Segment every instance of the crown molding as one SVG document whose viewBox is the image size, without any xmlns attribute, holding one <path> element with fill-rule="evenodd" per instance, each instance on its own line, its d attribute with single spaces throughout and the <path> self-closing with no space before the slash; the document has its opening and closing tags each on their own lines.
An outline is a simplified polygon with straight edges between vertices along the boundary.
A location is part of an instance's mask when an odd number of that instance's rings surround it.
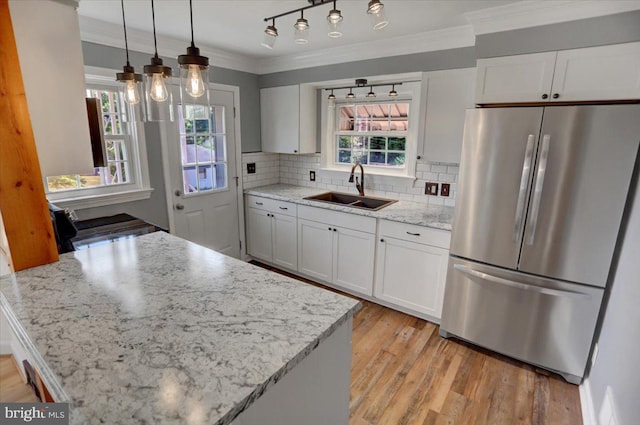
<svg viewBox="0 0 640 425">
<path fill-rule="evenodd" d="M 124 40 L 121 26 L 111 23 L 79 15 L 80 33 L 83 41 L 120 48 L 124 48 Z M 253 58 L 239 54 L 226 51 L 206 45 L 198 44 L 201 54 L 208 57 L 212 66 L 225 68 L 257 74 L 259 70 L 257 60 Z M 129 50 L 152 54 L 154 53 L 152 33 L 131 28 L 127 28 Z M 168 57 L 176 57 L 185 53 L 186 46 L 191 42 L 164 36 L 158 36 L 158 55 Z"/>
<path fill-rule="evenodd" d="M 501 6 L 465 13 L 464 15 L 471 24 L 476 35 L 498 32 L 578 20 L 624 12 L 640 9 L 640 1 L 636 0 L 607 1 L 589 0 L 571 0 L 537 1 L 528 0 Z"/>
<path fill-rule="evenodd" d="M 258 61 L 260 74 L 264 74 L 348 62 L 441 50 L 472 46 L 475 44 L 475 36 L 470 25 L 455 27 L 374 41 L 370 41 L 332 48 L 311 51 L 307 53 L 275 57 L 263 58 Z"/>
</svg>

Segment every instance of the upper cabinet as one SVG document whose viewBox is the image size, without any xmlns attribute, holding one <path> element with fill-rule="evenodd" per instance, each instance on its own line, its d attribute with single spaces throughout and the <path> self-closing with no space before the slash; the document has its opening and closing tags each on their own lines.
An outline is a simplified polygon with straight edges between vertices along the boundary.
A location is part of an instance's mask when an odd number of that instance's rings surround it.
<svg viewBox="0 0 640 425">
<path fill-rule="evenodd" d="M 542 53 L 483 59 L 479 59 L 476 84 L 476 104 L 536 102 L 554 102 L 635 99 L 640 98 L 640 42 Z"/>
<path fill-rule="evenodd" d="M 424 117 L 424 129 L 422 159 L 432 162 L 458 163 L 460 161 L 462 140 L 466 109 L 474 107 L 474 98 L 475 68 L 458 69 L 428 72 L 423 73 L 422 84 L 423 96 L 426 96 L 426 109 Z"/>
<path fill-rule="evenodd" d="M 71 2 L 41 1 L 19 1 L 13 0 L 9 2 L 13 29 L 16 41 L 31 123 L 37 148 L 42 176 L 93 173 L 93 164 L 87 113 L 83 58 L 77 12 Z"/>
<path fill-rule="evenodd" d="M 316 104 L 317 100 L 315 87 L 302 85 L 285 86 L 260 89 L 262 151 L 266 152 L 295 154 L 316 153 Z"/>
</svg>

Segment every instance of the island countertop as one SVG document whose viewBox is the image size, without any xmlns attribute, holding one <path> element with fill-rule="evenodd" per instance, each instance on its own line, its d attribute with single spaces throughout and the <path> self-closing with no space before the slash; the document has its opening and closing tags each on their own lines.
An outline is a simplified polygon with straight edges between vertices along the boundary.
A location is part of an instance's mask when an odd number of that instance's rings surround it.
<svg viewBox="0 0 640 425">
<path fill-rule="evenodd" d="M 328 192 L 327 188 L 323 189 L 285 184 L 273 184 L 244 190 L 245 194 L 292 202 L 298 204 L 344 212 L 410 224 L 444 230 L 451 231 L 454 213 L 454 208 L 446 206 L 431 206 L 421 203 L 403 200 L 398 201 L 377 211 L 356 208 L 304 199 L 304 198 Z"/>
<path fill-rule="evenodd" d="M 61 255 L 59 262 L 26 270 L 0 278 L 0 305 L 21 342 L 29 351 L 56 401 L 70 401 L 71 424 L 89 423 L 129 424 L 146 423 L 179 424 L 228 424 L 307 355 L 360 308 L 358 301 L 256 267 L 162 232 L 157 232 L 135 238 Z"/>
</svg>

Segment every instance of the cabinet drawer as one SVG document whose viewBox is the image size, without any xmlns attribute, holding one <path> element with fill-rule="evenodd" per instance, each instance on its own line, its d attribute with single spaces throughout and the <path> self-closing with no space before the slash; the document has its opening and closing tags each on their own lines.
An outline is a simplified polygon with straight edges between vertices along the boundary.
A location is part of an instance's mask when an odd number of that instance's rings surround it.
<svg viewBox="0 0 640 425">
<path fill-rule="evenodd" d="M 246 207 L 255 208 L 290 216 L 297 216 L 297 205 L 290 202 L 283 201 L 251 195 L 246 195 Z"/>
<path fill-rule="evenodd" d="M 431 228 L 384 220 L 380 220 L 379 235 L 384 236 L 391 237 L 446 249 L 449 249 L 451 234 L 449 231 Z"/>
<path fill-rule="evenodd" d="M 300 205 L 298 208 L 298 217 L 312 221 L 328 224 L 354 230 L 375 234 L 376 226 L 376 219 L 372 217 L 368 217 L 355 214 L 345 213 L 331 210 Z"/>
</svg>

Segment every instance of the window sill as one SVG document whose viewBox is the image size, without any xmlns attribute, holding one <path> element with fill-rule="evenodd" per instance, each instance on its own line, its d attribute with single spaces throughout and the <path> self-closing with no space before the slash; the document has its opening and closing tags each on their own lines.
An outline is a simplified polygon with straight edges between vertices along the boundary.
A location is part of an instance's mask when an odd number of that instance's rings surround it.
<svg viewBox="0 0 640 425">
<path fill-rule="evenodd" d="M 104 206 L 141 200 L 149 199 L 154 189 L 152 188 L 146 188 L 120 192 L 104 194 L 83 196 L 77 196 L 66 198 L 60 198 L 49 196 L 49 201 L 62 208 L 81 209 Z"/>
</svg>

